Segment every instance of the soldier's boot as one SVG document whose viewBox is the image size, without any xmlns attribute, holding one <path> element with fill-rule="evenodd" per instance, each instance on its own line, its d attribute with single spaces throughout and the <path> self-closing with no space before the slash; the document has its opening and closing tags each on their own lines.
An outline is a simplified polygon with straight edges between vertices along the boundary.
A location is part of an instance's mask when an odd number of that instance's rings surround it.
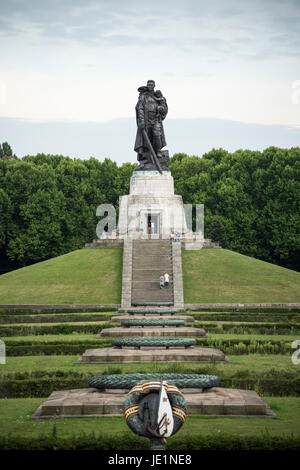
<svg viewBox="0 0 300 470">
<path fill-rule="evenodd" d="M 162 157 L 162 153 L 161 150 L 162 146 L 161 137 L 156 135 L 154 137 L 154 149 L 156 154 L 158 158 L 160 158 Z"/>
</svg>

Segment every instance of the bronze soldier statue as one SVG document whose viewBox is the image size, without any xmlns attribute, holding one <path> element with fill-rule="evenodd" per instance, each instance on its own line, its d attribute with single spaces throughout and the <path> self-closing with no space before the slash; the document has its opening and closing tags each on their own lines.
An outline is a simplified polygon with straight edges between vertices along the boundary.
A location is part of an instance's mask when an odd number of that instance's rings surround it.
<svg viewBox="0 0 300 470">
<path fill-rule="evenodd" d="M 138 127 L 134 149 L 138 154 L 137 158 L 140 163 L 134 171 L 140 170 L 157 171 L 169 171 L 167 164 L 169 157 L 168 150 L 162 151 L 162 148 L 165 147 L 166 143 L 162 121 L 164 120 L 168 111 L 167 101 L 159 90 L 154 91 L 155 85 L 154 80 L 147 80 L 147 86 L 143 86 L 137 89 L 140 93 L 136 109 L 136 118 Z"/>
</svg>

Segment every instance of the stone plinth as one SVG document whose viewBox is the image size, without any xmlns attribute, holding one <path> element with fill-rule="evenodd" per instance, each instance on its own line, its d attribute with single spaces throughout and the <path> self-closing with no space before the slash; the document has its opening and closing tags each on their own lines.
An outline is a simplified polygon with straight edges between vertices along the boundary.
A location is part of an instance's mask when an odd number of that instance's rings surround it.
<svg viewBox="0 0 300 470">
<path fill-rule="evenodd" d="M 119 222 L 118 220 L 117 236 L 120 238 L 156 238 L 169 239 L 171 232 L 176 231 L 186 235 L 192 233 L 188 230 L 185 216 L 182 196 L 174 194 L 174 183 L 173 178 L 170 172 L 164 172 L 161 174 L 157 171 L 139 171 L 133 173 L 130 182 L 130 193 L 120 197 Z M 150 215 L 155 226 L 154 233 L 148 234 L 148 216 Z M 143 230 L 141 230 L 141 222 L 143 225 Z"/>
<path fill-rule="evenodd" d="M 162 174 L 157 171 L 139 171 L 133 173 L 130 180 L 130 195 L 147 195 L 167 196 L 174 195 L 174 181 L 170 171 L 163 171 Z"/>
<path fill-rule="evenodd" d="M 90 349 L 86 350 L 82 356 L 78 359 L 77 363 L 142 363 L 165 362 L 201 362 L 205 363 L 214 362 L 226 362 L 230 363 L 230 361 L 222 351 L 213 348 L 191 347 L 187 349 L 178 347 L 170 349 L 166 349 L 162 347 L 142 347 L 138 349 L 127 347 L 121 348 L 123 349 L 110 347 L 111 348 L 104 348 Z"/>
<path fill-rule="evenodd" d="M 64 391 L 54 391 L 47 400 L 44 401 L 33 415 L 32 418 L 64 418 L 110 416 L 123 416 L 123 405 L 127 390 L 112 390 L 100 391 L 94 388 L 87 388 Z M 258 395 L 255 391 L 223 388 L 216 387 L 204 392 L 199 389 L 180 389 L 184 394 L 187 405 L 188 415 L 193 415 L 198 414 L 225 417 L 263 417 L 276 418 L 276 416 L 266 403 Z"/>
<path fill-rule="evenodd" d="M 108 337 L 112 338 L 123 337 L 160 337 L 164 336 L 169 337 L 209 337 L 205 330 L 201 328 L 185 327 L 173 327 L 169 326 L 161 327 L 154 327 L 126 327 L 104 328 L 95 338 L 101 338 Z"/>
</svg>

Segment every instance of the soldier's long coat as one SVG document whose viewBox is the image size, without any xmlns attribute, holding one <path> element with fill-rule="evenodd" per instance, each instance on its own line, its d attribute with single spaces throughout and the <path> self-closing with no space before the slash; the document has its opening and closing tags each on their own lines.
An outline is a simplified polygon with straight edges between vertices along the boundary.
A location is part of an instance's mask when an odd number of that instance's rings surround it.
<svg viewBox="0 0 300 470">
<path fill-rule="evenodd" d="M 139 99 L 137 104 L 135 108 L 136 110 L 136 119 L 138 128 L 135 141 L 134 150 L 139 153 L 143 153 L 143 148 L 147 148 L 147 144 L 144 142 L 144 138 L 142 132 L 142 131 L 139 127 L 140 123 L 144 123 L 147 131 L 148 111 L 145 105 L 145 101 L 146 93 L 140 93 Z M 164 106 L 164 111 L 162 115 L 162 121 L 166 117 L 168 110 L 167 104 L 165 98 L 161 99 L 157 99 L 159 106 Z M 161 124 L 161 129 L 162 149 L 166 144 L 165 136 L 162 122 Z"/>
</svg>

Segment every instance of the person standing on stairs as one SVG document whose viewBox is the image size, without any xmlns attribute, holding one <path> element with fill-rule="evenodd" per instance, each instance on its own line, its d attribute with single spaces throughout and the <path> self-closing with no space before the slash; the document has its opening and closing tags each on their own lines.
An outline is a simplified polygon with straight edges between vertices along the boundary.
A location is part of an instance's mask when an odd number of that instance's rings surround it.
<svg viewBox="0 0 300 470">
<path fill-rule="evenodd" d="M 164 275 L 164 286 L 167 287 L 169 286 L 169 274 L 166 272 Z"/>
</svg>

